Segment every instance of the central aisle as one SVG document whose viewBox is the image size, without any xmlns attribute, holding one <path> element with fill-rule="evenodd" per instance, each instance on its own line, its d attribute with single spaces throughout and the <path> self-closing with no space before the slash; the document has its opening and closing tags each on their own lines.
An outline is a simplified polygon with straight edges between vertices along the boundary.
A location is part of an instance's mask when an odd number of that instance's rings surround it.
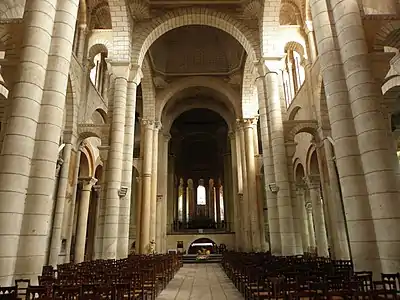
<svg viewBox="0 0 400 300">
<path fill-rule="evenodd" d="M 221 268 L 219 264 L 202 264 L 186 264 L 182 267 L 156 300 L 235 300 L 242 300 L 244 299 Z"/>
</svg>

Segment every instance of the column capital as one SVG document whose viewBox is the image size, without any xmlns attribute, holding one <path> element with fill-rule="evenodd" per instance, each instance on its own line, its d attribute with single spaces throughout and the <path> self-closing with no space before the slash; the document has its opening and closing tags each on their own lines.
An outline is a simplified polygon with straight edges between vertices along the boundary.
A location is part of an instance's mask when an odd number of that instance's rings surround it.
<svg viewBox="0 0 400 300">
<path fill-rule="evenodd" d="M 143 74 L 142 70 L 140 66 L 136 64 L 131 64 L 130 66 L 129 79 L 128 77 L 129 82 L 134 83 L 137 87 L 141 82 L 142 77 L 143 79 Z"/>
<path fill-rule="evenodd" d="M 102 192 L 101 191 L 102 186 L 100 185 L 94 185 L 93 188 L 94 191 L 98 193 Z"/>
<path fill-rule="evenodd" d="M 252 128 L 257 125 L 259 117 L 257 116 L 253 116 L 255 117 L 247 118 L 243 118 L 243 121 L 242 119 L 244 126 L 244 128 Z"/>
<path fill-rule="evenodd" d="M 82 189 L 86 191 L 91 191 L 92 187 L 97 183 L 97 179 L 93 177 L 82 177 L 84 178 L 79 178 L 79 180 L 82 185 Z"/>
<path fill-rule="evenodd" d="M 233 140 L 236 139 L 236 132 L 234 131 L 230 131 L 229 130 L 228 135 L 229 140 Z"/>
<path fill-rule="evenodd" d="M 130 74 L 131 66 L 130 62 L 128 61 L 115 61 L 109 58 L 106 58 L 105 60 L 107 64 L 107 68 L 109 72 L 113 74 L 116 78 L 123 78 L 127 80 L 128 80 Z"/>
<path fill-rule="evenodd" d="M 266 75 L 273 73 L 279 74 L 280 71 L 283 70 L 285 65 L 283 61 L 281 60 L 286 56 L 284 55 L 280 56 L 274 57 L 264 57 L 263 60 L 264 64 L 266 68 Z"/>
<path fill-rule="evenodd" d="M 307 188 L 307 185 L 304 183 L 296 183 L 296 194 L 299 196 L 303 196 Z"/>
<path fill-rule="evenodd" d="M 150 120 L 145 118 L 141 118 L 140 120 L 141 124 L 144 128 L 145 129 L 153 130 L 155 123 L 155 121 L 154 120 Z"/>
<path fill-rule="evenodd" d="M 308 213 L 312 213 L 312 203 L 310 201 L 306 201 L 305 206 L 306 209 Z"/>
<path fill-rule="evenodd" d="M 165 142 L 169 142 L 172 137 L 171 136 L 169 133 L 163 133 L 164 140 Z"/>
<path fill-rule="evenodd" d="M 319 189 L 320 187 L 320 176 L 318 175 L 310 175 L 306 177 L 305 178 L 305 182 L 306 182 L 309 189 Z"/>
<path fill-rule="evenodd" d="M 154 121 L 154 125 L 153 130 L 155 131 L 159 131 L 162 127 L 162 123 L 159 121 Z"/>
</svg>

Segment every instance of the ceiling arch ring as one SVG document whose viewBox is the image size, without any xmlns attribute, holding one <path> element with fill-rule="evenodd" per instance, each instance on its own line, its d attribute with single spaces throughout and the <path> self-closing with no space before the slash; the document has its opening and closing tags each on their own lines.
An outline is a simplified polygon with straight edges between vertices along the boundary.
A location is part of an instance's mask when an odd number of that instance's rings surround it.
<svg viewBox="0 0 400 300">
<path fill-rule="evenodd" d="M 132 50 L 132 62 L 141 66 L 146 54 L 153 43 L 161 36 L 167 32 L 176 28 L 191 25 L 202 25 L 217 28 L 233 36 L 243 47 L 246 51 L 248 56 L 252 57 L 256 61 L 261 58 L 259 42 L 256 37 L 257 33 L 251 30 L 244 25 L 228 15 L 223 13 L 208 9 L 189 8 L 178 9 L 153 20 L 147 28 L 137 27 L 133 32 L 133 38 L 136 42 Z"/>
<path fill-rule="evenodd" d="M 184 78 L 177 80 L 172 83 L 165 89 L 157 95 L 156 102 L 156 113 L 159 120 L 168 102 L 173 101 L 175 95 L 189 88 L 196 87 L 205 87 L 214 90 L 218 93 L 223 95 L 229 101 L 223 101 L 228 108 L 232 107 L 236 117 L 241 116 L 240 99 L 240 95 L 233 90 L 231 86 L 222 80 L 214 78 L 208 77 L 194 77 L 190 77 Z"/>
<path fill-rule="evenodd" d="M 187 111 L 194 109 L 208 109 L 218 114 L 223 118 L 226 123 L 230 132 L 234 123 L 235 125 L 235 117 L 231 115 L 225 110 L 220 106 L 216 104 L 211 106 L 209 103 L 203 103 L 199 102 L 197 103 L 193 103 L 189 105 L 182 104 L 172 111 L 172 113 L 163 115 L 163 125 L 165 132 L 169 132 L 171 128 L 174 121 L 182 114 Z"/>
</svg>

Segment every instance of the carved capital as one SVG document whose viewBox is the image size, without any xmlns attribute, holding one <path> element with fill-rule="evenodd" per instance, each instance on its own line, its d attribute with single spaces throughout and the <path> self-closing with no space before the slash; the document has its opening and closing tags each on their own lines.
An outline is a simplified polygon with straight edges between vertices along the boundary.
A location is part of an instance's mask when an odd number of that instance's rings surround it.
<svg viewBox="0 0 400 300">
<path fill-rule="evenodd" d="M 98 180 L 96 178 L 90 177 L 82 177 L 84 178 L 79 178 L 79 181 L 82 185 L 82 189 L 86 191 L 90 191 L 95 184 L 96 184 Z"/>
<path fill-rule="evenodd" d="M 83 141 L 79 146 L 78 150 L 82 152 L 87 146 L 87 142 Z"/>
<path fill-rule="evenodd" d="M 159 131 L 162 127 L 162 123 L 159 121 L 154 121 L 154 125 L 153 130 L 155 131 Z"/>
<path fill-rule="evenodd" d="M 229 141 L 230 140 L 234 140 L 236 137 L 236 132 L 232 131 L 231 130 L 228 134 Z"/>
<path fill-rule="evenodd" d="M 238 198 L 240 203 L 242 203 L 244 201 L 243 194 L 244 193 L 238 193 Z"/>
<path fill-rule="evenodd" d="M 126 196 L 128 191 L 128 187 L 124 186 L 121 186 L 118 192 L 118 196 L 121 198 L 125 197 Z"/>
<path fill-rule="evenodd" d="M 171 138 L 171 135 L 168 133 L 165 133 L 163 134 L 164 140 L 167 144 L 170 140 Z"/>
<path fill-rule="evenodd" d="M 242 120 L 241 119 L 237 119 L 236 122 L 236 130 L 238 131 L 242 131 L 244 129 Z"/>
<path fill-rule="evenodd" d="M 258 116 L 254 116 L 256 117 L 249 118 L 245 118 L 241 121 L 243 121 L 243 125 L 245 129 L 248 128 L 252 128 L 257 125 L 258 120 Z"/>
<path fill-rule="evenodd" d="M 101 190 L 101 185 L 95 185 L 94 184 L 93 189 L 96 193 L 100 194 Z"/>
<path fill-rule="evenodd" d="M 155 122 L 154 120 L 151 120 L 143 118 L 141 120 L 140 118 L 141 126 L 145 129 L 153 130 Z"/>
</svg>

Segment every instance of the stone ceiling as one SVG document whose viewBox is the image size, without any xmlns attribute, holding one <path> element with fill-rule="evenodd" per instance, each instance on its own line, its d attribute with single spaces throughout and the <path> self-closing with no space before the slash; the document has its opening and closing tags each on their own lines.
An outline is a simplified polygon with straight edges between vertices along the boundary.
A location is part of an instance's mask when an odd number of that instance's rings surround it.
<svg viewBox="0 0 400 300">
<path fill-rule="evenodd" d="M 159 38 L 151 47 L 149 51 L 150 60 L 152 64 L 153 71 L 164 76 L 209 75 L 216 75 L 227 76 L 239 71 L 242 69 L 245 59 L 245 52 L 243 48 L 236 39 L 221 30 L 205 26 L 193 25 L 178 28 L 170 31 Z"/>
</svg>

